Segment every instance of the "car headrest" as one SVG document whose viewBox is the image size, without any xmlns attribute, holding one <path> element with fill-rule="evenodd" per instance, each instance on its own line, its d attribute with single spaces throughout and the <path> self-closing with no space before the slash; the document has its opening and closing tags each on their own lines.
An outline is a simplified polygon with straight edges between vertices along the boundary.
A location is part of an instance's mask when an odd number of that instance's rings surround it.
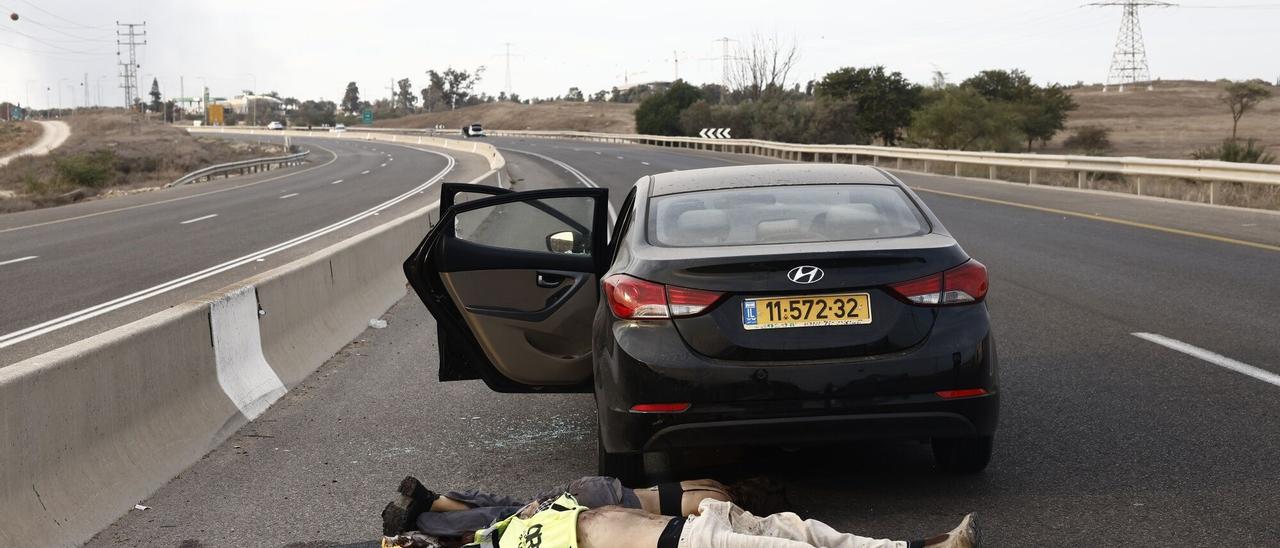
<svg viewBox="0 0 1280 548">
<path fill-rule="evenodd" d="M 763 242 L 782 241 L 787 241 L 796 239 L 801 233 L 801 222 L 797 219 L 781 219 L 779 220 L 772 220 L 762 221 L 757 224 L 756 233 L 757 241 Z"/>
<path fill-rule="evenodd" d="M 690 243 L 701 244 L 718 243 L 723 241 L 729 236 L 730 223 L 728 214 L 724 210 L 714 209 L 700 209 L 682 212 L 677 219 L 678 230 L 673 234 L 676 238 Z"/>
<path fill-rule="evenodd" d="M 824 232 L 834 237 L 851 238 L 863 238 L 876 236 L 884 221 L 873 204 L 842 204 L 830 207 L 825 214 Z"/>
</svg>

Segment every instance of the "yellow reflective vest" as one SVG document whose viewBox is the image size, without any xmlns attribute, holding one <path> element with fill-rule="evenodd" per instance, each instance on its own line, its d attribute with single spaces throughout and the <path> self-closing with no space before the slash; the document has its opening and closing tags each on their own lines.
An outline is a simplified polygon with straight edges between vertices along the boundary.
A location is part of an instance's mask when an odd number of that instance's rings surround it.
<svg viewBox="0 0 1280 548">
<path fill-rule="evenodd" d="M 576 528 L 578 514 L 588 509 L 578 504 L 572 495 L 565 493 L 528 518 L 520 518 L 518 514 L 512 516 L 476 533 L 475 540 L 469 547 L 484 548 L 578 548 Z"/>
</svg>

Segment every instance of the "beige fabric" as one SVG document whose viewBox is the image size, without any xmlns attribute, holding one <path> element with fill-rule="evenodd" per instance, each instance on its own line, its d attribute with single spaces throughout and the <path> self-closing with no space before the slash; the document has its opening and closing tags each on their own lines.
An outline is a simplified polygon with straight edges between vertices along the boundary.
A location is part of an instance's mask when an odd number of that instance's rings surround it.
<svg viewBox="0 0 1280 548">
<path fill-rule="evenodd" d="M 838 532 L 821 522 L 814 520 L 803 520 L 793 513 L 781 513 L 763 517 L 757 517 L 731 503 L 707 499 L 699 505 L 700 515 L 689 518 L 681 533 L 678 548 L 906 548 L 907 542 L 882 539 L 874 539 Z"/>
</svg>

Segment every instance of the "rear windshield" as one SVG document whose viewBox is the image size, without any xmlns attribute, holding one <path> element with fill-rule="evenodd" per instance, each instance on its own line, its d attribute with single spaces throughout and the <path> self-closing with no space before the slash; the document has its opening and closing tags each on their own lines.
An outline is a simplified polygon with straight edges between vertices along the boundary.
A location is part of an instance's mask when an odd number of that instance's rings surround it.
<svg viewBox="0 0 1280 548">
<path fill-rule="evenodd" d="M 895 238 L 929 233 L 928 224 L 923 215 L 899 187 L 880 185 L 818 184 L 717 190 L 667 195 L 651 198 L 648 222 L 648 240 L 655 245 L 677 247 L 751 245 Z"/>
</svg>

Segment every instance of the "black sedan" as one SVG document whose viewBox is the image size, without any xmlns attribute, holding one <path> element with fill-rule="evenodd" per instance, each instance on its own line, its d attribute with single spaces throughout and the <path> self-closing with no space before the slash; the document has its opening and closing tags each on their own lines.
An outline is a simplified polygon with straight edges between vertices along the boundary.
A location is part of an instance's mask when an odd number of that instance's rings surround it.
<svg viewBox="0 0 1280 548">
<path fill-rule="evenodd" d="M 671 172 L 641 178 L 630 191 L 609 234 L 610 209 L 606 189 L 572 188 L 517 192 L 475 185 L 445 184 L 441 201 L 442 218 L 404 264 L 408 280 L 439 323 L 440 381 L 479 379 L 500 392 L 594 392 L 598 408 L 600 472 L 633 479 L 643 474 L 642 453 L 703 446 L 784 445 L 892 438 L 930 439 L 939 469 L 955 473 L 977 473 L 989 463 L 998 414 L 998 375 L 985 296 L 989 285 L 985 266 L 969 257 L 916 195 L 892 175 L 872 167 L 845 165 L 761 165 Z"/>
</svg>

